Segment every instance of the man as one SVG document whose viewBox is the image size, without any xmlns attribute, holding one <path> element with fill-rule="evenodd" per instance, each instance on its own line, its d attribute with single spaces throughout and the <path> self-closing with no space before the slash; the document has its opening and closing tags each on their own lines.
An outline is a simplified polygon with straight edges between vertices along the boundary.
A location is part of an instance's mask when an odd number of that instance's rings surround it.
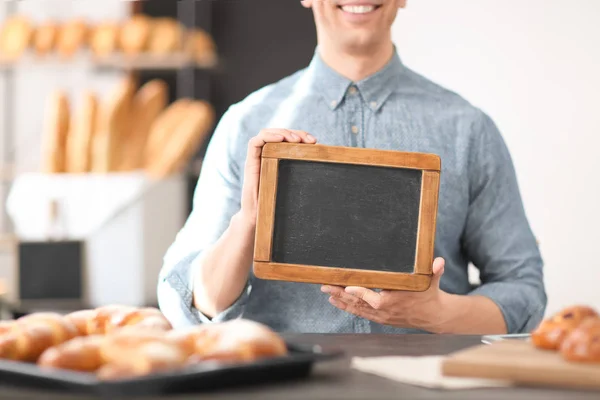
<svg viewBox="0 0 600 400">
<path fill-rule="evenodd" d="M 503 140 L 492 120 L 465 100 L 410 70 L 402 63 L 391 40 L 391 27 L 399 9 L 404 8 L 406 0 L 303 0 L 302 5 L 313 9 L 318 35 L 317 51 L 308 67 L 247 97 L 226 112 L 213 135 L 202 169 L 192 214 L 165 258 L 158 290 L 161 310 L 175 326 L 215 322 L 242 317 L 265 323 L 277 331 L 318 332 L 400 333 L 418 332 L 472 334 L 528 332 L 541 321 L 546 304 L 541 257 L 524 211 L 511 158 Z M 417 293 L 386 291 L 379 292 L 357 287 L 346 288 L 261 280 L 251 274 L 261 149 L 266 142 L 301 142 L 308 146 L 317 142 L 321 144 L 436 153 L 442 158 L 442 167 L 433 282 L 429 290 Z M 474 289 L 469 285 L 467 268 L 470 261 L 481 270 L 482 285 Z"/>
</svg>

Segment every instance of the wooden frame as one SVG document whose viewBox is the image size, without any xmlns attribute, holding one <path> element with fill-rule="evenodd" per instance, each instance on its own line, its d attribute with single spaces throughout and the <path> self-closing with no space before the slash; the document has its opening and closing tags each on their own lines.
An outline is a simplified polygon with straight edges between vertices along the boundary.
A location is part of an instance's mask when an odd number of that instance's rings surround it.
<svg viewBox="0 0 600 400">
<path fill-rule="evenodd" d="M 328 146 L 316 144 L 270 143 L 264 146 L 262 153 L 253 271 L 256 277 L 263 279 L 344 286 L 358 286 L 381 289 L 415 291 L 423 291 L 428 289 L 431 283 L 438 203 L 441 162 L 438 156 L 431 154 Z M 279 159 L 378 166 L 394 168 L 417 169 L 422 171 L 420 207 L 418 225 L 415 262 L 413 273 L 403 273 L 277 263 L 272 261 L 273 234 L 274 230 Z"/>
</svg>

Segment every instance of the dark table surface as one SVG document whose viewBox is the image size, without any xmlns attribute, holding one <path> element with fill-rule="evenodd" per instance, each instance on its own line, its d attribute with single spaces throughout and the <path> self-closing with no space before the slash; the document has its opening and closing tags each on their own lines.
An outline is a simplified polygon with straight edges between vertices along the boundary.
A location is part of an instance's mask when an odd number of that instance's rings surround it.
<svg viewBox="0 0 600 400">
<path fill-rule="evenodd" d="M 481 343 L 479 336 L 426 335 L 329 335 L 312 334 L 308 335 L 286 335 L 286 339 L 296 343 L 307 344 L 315 344 L 342 349 L 345 353 L 345 357 L 317 365 L 309 377 L 298 381 L 263 385 L 256 385 L 201 394 L 191 394 L 154 398 L 183 400 L 200 399 L 241 399 L 245 400 L 260 399 L 395 399 L 532 399 L 600 399 L 600 392 L 529 388 L 503 388 L 442 391 L 417 387 L 400 383 L 350 369 L 349 363 L 352 356 L 418 355 L 443 355 Z M 16 388 L 0 385 L 0 399 L 57 399 L 76 400 L 91 399 L 95 397 L 70 394 L 44 392 L 26 388 Z M 155 399 L 150 396 L 144 399 Z"/>
</svg>

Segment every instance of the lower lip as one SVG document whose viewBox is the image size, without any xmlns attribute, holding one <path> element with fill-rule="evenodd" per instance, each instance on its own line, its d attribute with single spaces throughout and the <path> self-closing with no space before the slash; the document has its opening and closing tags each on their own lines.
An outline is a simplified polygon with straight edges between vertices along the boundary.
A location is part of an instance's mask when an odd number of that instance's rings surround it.
<svg viewBox="0 0 600 400">
<path fill-rule="evenodd" d="M 380 7 L 374 9 L 374 10 L 367 13 L 355 13 L 347 12 L 340 8 L 337 9 L 343 14 L 345 19 L 352 22 L 360 22 L 367 21 L 371 18 L 379 11 Z"/>
</svg>

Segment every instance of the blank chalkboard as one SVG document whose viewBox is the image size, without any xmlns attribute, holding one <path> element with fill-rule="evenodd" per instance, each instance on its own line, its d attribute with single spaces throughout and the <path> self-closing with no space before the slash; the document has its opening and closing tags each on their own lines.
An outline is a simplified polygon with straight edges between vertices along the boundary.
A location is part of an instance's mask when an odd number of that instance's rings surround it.
<svg viewBox="0 0 600 400">
<path fill-rule="evenodd" d="M 428 288 L 431 281 L 441 162 L 438 156 L 430 154 L 330 146 L 284 143 L 268 143 L 262 150 L 257 222 L 253 270 L 256 277 L 265 279 L 401 290 L 422 291 Z"/>
<path fill-rule="evenodd" d="M 414 269 L 421 191 L 421 174 L 420 170 L 292 160 L 283 160 L 279 163 L 272 256 L 272 262 L 411 273 Z"/>
</svg>

